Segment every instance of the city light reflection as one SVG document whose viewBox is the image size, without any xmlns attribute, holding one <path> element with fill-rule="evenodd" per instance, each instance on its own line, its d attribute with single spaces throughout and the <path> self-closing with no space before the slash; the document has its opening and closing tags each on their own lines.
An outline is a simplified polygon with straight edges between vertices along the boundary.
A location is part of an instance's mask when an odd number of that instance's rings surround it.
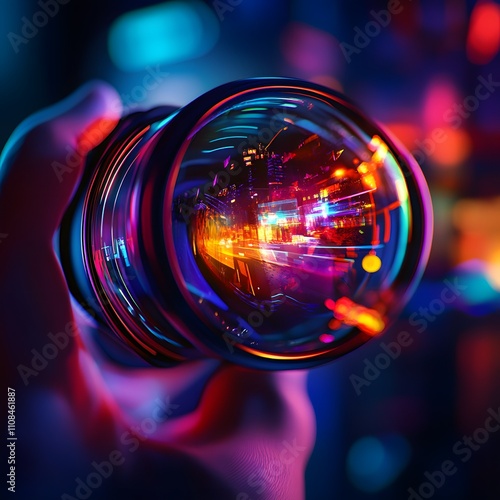
<svg viewBox="0 0 500 500">
<path fill-rule="evenodd" d="M 203 300 L 202 309 L 209 324 L 244 349 L 271 358 L 285 354 L 306 355 L 326 344 L 336 347 L 355 327 L 369 336 L 380 334 L 388 321 L 379 311 L 388 307 L 377 307 L 384 291 L 389 289 L 403 262 L 411 224 L 408 192 L 405 178 L 387 143 L 377 133 L 367 137 L 337 116 L 320 100 L 285 98 L 247 100 L 208 121 L 195 133 L 181 161 L 174 196 L 174 240 L 178 251 L 190 262 L 181 271 L 190 291 L 208 289 L 218 300 Z M 215 143 L 225 144 L 220 148 L 206 147 Z M 217 306 L 219 300 L 227 306 L 224 310 Z M 198 304 L 199 295 L 192 293 Z"/>
</svg>

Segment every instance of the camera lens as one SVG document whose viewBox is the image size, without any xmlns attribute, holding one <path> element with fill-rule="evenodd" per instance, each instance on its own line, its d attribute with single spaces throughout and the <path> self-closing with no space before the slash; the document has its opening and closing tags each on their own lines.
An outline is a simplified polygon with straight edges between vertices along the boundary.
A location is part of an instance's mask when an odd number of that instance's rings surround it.
<svg viewBox="0 0 500 500">
<path fill-rule="evenodd" d="M 234 82 L 212 90 L 178 111 L 159 109 L 126 117 L 108 140 L 91 158 L 95 170 L 86 188 L 74 227 L 81 228 L 81 252 L 87 280 L 106 321 L 120 338 L 151 363 L 161 364 L 205 355 L 220 356 L 237 363 L 262 369 L 303 368 L 327 361 L 352 350 L 385 330 L 416 285 L 428 257 L 432 225 L 429 192 L 417 164 L 399 144 L 343 97 L 323 87 L 297 80 L 265 78 Z"/>
</svg>

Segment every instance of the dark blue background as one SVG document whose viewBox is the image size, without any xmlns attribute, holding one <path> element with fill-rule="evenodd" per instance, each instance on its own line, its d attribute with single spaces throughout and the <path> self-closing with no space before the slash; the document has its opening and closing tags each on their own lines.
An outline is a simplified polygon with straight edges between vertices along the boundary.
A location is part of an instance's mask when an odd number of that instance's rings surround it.
<svg viewBox="0 0 500 500">
<path fill-rule="evenodd" d="M 293 76 L 316 81 L 340 89 L 376 119 L 388 126 L 420 160 L 432 191 L 437 232 L 428 269 L 420 287 L 398 322 L 383 336 L 340 360 L 310 372 L 310 392 L 317 415 L 318 440 L 307 471 L 308 499 L 408 499 L 408 487 L 417 490 L 426 479 L 423 473 L 438 470 L 446 460 L 452 460 L 458 468 L 434 493 L 434 498 L 473 499 L 500 499 L 500 432 L 490 434 L 487 441 L 470 454 L 455 454 L 455 444 L 484 425 L 490 408 L 498 412 L 500 404 L 500 318 L 500 204 L 494 202 L 500 194 L 500 88 L 495 90 L 470 113 L 459 115 L 454 104 L 475 107 L 474 95 L 481 77 L 500 82 L 500 60 L 494 44 L 500 28 L 492 15 L 479 16 L 479 3 L 471 0 L 403 0 L 390 3 L 396 12 L 384 28 L 366 24 L 375 19 L 370 10 L 388 9 L 388 2 L 316 0 L 236 0 L 220 20 L 212 1 L 205 2 L 217 23 L 217 42 L 209 52 L 199 57 L 159 65 L 168 75 L 155 90 L 131 103 L 139 109 L 162 103 L 181 105 L 214 86 L 235 79 L 256 76 Z M 125 71 L 115 66 L 106 47 L 110 28 L 119 15 L 158 2 L 134 1 L 70 0 L 37 34 L 14 50 L 9 33 L 21 34 L 23 16 L 31 20 L 40 7 L 35 1 L 2 2 L 0 20 L 0 87 L 2 98 L 1 147 L 15 126 L 29 114 L 66 96 L 84 82 L 95 77 L 110 81 L 123 95 L 141 83 L 147 70 Z M 379 375 L 372 373 L 373 380 L 355 390 L 353 375 L 365 378 L 366 359 L 373 364 L 382 351 L 381 342 L 394 342 L 401 331 L 408 331 L 412 342 Z M 447 286 L 445 279 L 467 287 L 447 305 L 439 299 Z M 433 140 L 436 128 L 444 129 L 445 141 Z M 482 41 L 479 34 L 490 34 L 493 42 Z M 360 37 L 366 30 L 376 36 Z M 479 54 L 473 40 L 479 40 Z"/>
</svg>

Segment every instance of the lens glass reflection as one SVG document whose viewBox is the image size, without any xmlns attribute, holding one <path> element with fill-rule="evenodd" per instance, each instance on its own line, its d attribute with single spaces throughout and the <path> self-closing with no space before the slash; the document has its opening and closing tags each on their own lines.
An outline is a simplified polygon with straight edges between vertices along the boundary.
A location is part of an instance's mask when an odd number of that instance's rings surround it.
<svg viewBox="0 0 500 500">
<path fill-rule="evenodd" d="M 306 354 L 340 344 L 354 331 L 376 336 L 387 324 L 386 299 L 401 268 L 407 249 L 411 220 L 407 185 L 401 168 L 386 142 L 362 119 L 318 96 L 274 92 L 274 96 L 238 97 L 209 115 L 192 133 L 186 149 L 178 157 L 171 213 L 171 234 L 184 289 L 204 321 L 230 345 L 268 355 Z"/>
</svg>

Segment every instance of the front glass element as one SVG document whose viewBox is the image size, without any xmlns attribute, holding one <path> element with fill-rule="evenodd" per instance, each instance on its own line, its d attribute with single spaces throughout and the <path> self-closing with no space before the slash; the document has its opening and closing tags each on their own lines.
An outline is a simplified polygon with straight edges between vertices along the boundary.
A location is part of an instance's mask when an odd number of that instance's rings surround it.
<svg viewBox="0 0 500 500">
<path fill-rule="evenodd" d="M 174 167 L 174 187 L 166 207 L 165 232 L 176 250 L 178 284 L 198 315 L 228 346 L 228 350 L 239 349 L 270 358 L 306 357 L 338 347 L 354 334 L 367 338 L 381 333 L 387 325 L 389 308 L 396 311 L 405 293 L 396 289 L 408 251 L 414 216 L 405 176 L 412 175 L 407 166 L 405 172 L 387 142 L 360 116 L 318 94 L 270 90 L 255 96 L 242 94 L 214 111 L 194 128 Z M 406 286 L 413 277 L 408 275 Z"/>
<path fill-rule="evenodd" d="M 82 203 L 80 223 L 82 255 L 88 282 L 111 329 L 135 351 L 152 363 L 166 365 L 171 361 L 214 355 L 253 367 L 269 369 L 306 367 L 340 356 L 383 332 L 411 293 L 422 272 L 429 253 L 432 224 L 428 190 L 417 164 L 389 135 L 342 98 L 327 89 L 304 82 L 285 79 L 260 79 L 230 83 L 211 91 L 177 111 L 161 108 L 127 116 L 100 150 L 94 152 L 94 170 Z"/>
</svg>

